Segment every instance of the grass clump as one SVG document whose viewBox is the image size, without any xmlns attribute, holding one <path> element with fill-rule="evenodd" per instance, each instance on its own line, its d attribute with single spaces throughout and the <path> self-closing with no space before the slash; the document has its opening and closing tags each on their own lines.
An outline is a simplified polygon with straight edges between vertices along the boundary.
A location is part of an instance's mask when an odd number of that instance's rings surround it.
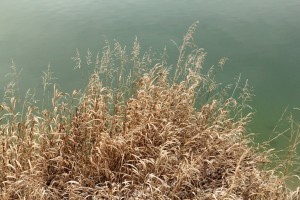
<svg viewBox="0 0 300 200">
<path fill-rule="evenodd" d="M 18 112 L 16 108 L 21 101 L 13 91 L 9 93 L 1 104 L 0 112 L 1 120 L 0 153 L 0 183 L 1 199 L 285 199 L 292 198 L 282 179 L 271 170 L 261 170 L 260 166 L 268 161 L 267 153 L 260 153 L 257 148 L 251 147 L 251 140 L 245 134 L 247 124 L 251 118 L 251 113 L 246 112 L 247 104 L 251 97 L 247 82 L 238 95 L 239 86 L 220 88 L 214 80 L 214 68 L 209 69 L 206 74 L 201 72 L 206 53 L 194 46 L 192 36 L 197 25 L 192 25 L 179 48 L 179 54 L 175 72 L 169 72 L 165 50 L 159 59 L 155 59 L 151 50 L 140 56 L 140 44 L 135 40 L 131 60 L 122 46 L 117 41 L 113 47 L 107 44 L 102 55 L 98 54 L 94 63 L 95 67 L 84 92 L 75 90 L 71 95 L 59 91 L 57 86 L 47 82 L 47 74 L 52 74 L 48 69 L 43 79 L 43 93 L 50 95 L 49 89 L 53 87 L 51 102 L 44 98 L 41 107 L 35 100 L 35 95 L 28 91 L 21 107 L 24 112 Z M 77 70 L 83 69 L 78 50 L 75 59 Z M 92 55 L 89 51 L 87 58 L 87 66 L 92 65 Z M 14 84 L 10 84 L 10 90 L 14 91 Z M 222 59 L 219 65 L 223 65 L 226 59 Z"/>
</svg>

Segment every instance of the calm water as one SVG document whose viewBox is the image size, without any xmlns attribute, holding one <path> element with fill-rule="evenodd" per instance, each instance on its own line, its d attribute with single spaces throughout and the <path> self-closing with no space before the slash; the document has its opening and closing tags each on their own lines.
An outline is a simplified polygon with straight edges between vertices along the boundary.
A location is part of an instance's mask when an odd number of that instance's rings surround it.
<svg viewBox="0 0 300 200">
<path fill-rule="evenodd" d="M 200 23 L 196 37 L 196 42 L 208 52 L 207 66 L 217 62 L 220 57 L 227 56 L 230 60 L 223 71 L 218 77 L 225 82 L 232 82 L 241 72 L 243 80 L 248 79 L 255 92 L 255 96 L 252 105 L 257 111 L 251 127 L 252 132 L 258 133 L 258 141 L 265 139 L 272 130 L 285 107 L 300 107 L 300 0 L 285 1 L 281 0 L 254 0 L 250 1 L 230 0 L 215 0 L 211 1 L 203 0 L 94 0 L 41 0 L 37 1 L 27 0 L 11 1 L 0 0 L 0 84 L 2 89 L 4 85 L 4 77 L 13 58 L 18 67 L 23 69 L 21 82 L 23 88 L 36 87 L 41 83 L 41 72 L 45 70 L 50 63 L 59 78 L 58 82 L 66 89 L 76 88 L 80 85 L 79 77 L 72 71 L 73 65 L 71 59 L 77 47 L 83 53 L 89 48 L 95 52 L 102 49 L 104 39 L 117 39 L 124 44 L 131 44 L 137 35 L 144 48 L 151 46 L 159 51 L 166 45 L 172 54 L 175 49 L 170 40 L 180 41 L 188 26 L 198 19 Z M 276 142 L 277 146 L 282 144 Z"/>
</svg>

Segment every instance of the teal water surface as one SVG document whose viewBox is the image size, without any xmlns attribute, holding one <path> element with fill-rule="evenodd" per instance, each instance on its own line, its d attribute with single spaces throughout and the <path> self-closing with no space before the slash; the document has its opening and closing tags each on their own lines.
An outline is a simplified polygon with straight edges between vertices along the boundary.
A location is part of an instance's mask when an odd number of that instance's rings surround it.
<svg viewBox="0 0 300 200">
<path fill-rule="evenodd" d="M 215 0 L 211 1 L 203 0 L 105 0 L 54 0 L 50 1 L 42 0 L 37 1 L 27 0 L 10 1 L 6 0 L 0 0 L 0 86 L 3 93 L 4 81 L 4 76 L 8 71 L 12 57 L 18 68 L 23 68 L 21 79 L 22 87 L 27 88 L 37 87 L 41 82 L 41 72 L 47 69 L 50 63 L 60 84 L 66 90 L 80 87 L 79 77 L 73 72 L 73 63 L 70 58 L 74 55 L 77 47 L 84 55 L 89 47 L 94 53 L 102 49 L 105 39 L 117 39 L 123 44 L 131 44 L 136 35 L 144 48 L 152 46 L 154 50 L 161 51 L 166 45 L 171 55 L 175 52 L 175 48 L 170 40 L 180 42 L 189 25 L 196 21 L 200 21 L 195 37 L 197 44 L 208 52 L 207 66 L 214 64 L 222 57 L 228 57 L 229 61 L 226 65 L 224 71 L 219 74 L 219 78 L 225 82 L 231 82 L 241 73 L 243 80 L 248 79 L 250 84 L 254 89 L 255 96 L 251 105 L 256 109 L 256 114 L 250 127 L 252 132 L 258 134 L 258 142 L 268 138 L 286 106 L 292 108 L 300 106 L 300 0 L 294 0 L 285 1 L 279 0 L 254 0 L 250 1 L 230 0 Z M 280 141 L 273 145 L 281 146 Z"/>
</svg>

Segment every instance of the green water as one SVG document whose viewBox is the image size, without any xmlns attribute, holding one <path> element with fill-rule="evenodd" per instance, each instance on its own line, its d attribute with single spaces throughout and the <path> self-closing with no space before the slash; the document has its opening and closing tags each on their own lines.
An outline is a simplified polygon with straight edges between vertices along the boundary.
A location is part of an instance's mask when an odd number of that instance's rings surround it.
<svg viewBox="0 0 300 200">
<path fill-rule="evenodd" d="M 218 76 L 224 83 L 231 82 L 241 73 L 243 80 L 248 79 L 250 84 L 254 89 L 255 96 L 252 103 L 257 112 L 250 127 L 253 132 L 257 133 L 259 142 L 266 139 L 278 120 L 285 107 L 300 107 L 300 0 L 285 1 L 281 0 L 254 0 L 250 1 L 230 0 L 151 0 L 125 0 L 121 1 L 111 0 L 58 0 L 46 1 L 20 0 L 16 1 L 0 0 L 0 86 L 3 93 L 4 81 L 4 76 L 8 71 L 12 57 L 18 67 L 23 69 L 21 78 L 22 88 L 37 87 L 41 82 L 41 72 L 47 69 L 48 64 L 50 63 L 61 86 L 66 89 L 76 88 L 80 86 L 80 78 L 73 71 L 73 63 L 70 58 L 74 55 L 76 47 L 84 54 L 88 48 L 95 52 L 102 49 L 105 38 L 111 40 L 116 39 L 125 44 L 131 44 L 137 35 L 144 48 L 152 46 L 154 50 L 161 51 L 166 44 L 171 58 L 176 49 L 170 40 L 180 42 L 188 26 L 198 20 L 199 27 L 195 37 L 197 44 L 208 52 L 207 67 L 217 62 L 219 58 L 225 56 L 230 59 L 225 68 Z M 280 141 L 273 145 L 281 146 Z"/>
</svg>

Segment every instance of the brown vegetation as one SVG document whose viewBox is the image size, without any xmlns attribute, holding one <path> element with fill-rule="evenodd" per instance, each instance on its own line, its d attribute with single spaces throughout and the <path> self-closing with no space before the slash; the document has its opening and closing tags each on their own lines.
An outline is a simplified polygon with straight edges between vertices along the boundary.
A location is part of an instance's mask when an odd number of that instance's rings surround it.
<svg viewBox="0 0 300 200">
<path fill-rule="evenodd" d="M 42 107 L 35 103 L 34 96 L 29 91 L 21 104 L 15 93 L 16 84 L 9 85 L 0 109 L 1 124 L 0 147 L 0 199 L 284 199 L 293 198 L 284 184 L 284 179 L 274 174 L 274 170 L 261 170 L 260 166 L 268 161 L 267 153 L 260 153 L 257 148 L 253 148 L 250 139 L 245 136 L 245 127 L 251 118 L 251 113 L 246 113 L 247 103 L 251 96 L 247 84 L 242 88 L 239 96 L 239 84 L 220 90 L 214 79 L 212 67 L 206 75 L 201 72 L 206 52 L 193 46 L 192 41 L 195 24 L 189 29 L 179 50 L 179 57 L 174 74 L 168 71 L 165 51 L 160 58 L 155 61 L 150 50 L 140 57 L 140 44 L 135 41 L 131 60 L 123 49 L 117 42 L 112 49 L 108 43 L 102 56 L 97 56 L 94 69 L 85 92 L 74 91 L 71 95 L 60 92 L 55 85 L 51 85 L 52 75 L 49 70 L 43 75 L 44 97 L 50 86 L 54 88 L 51 106 L 47 105 L 47 98 L 43 99 Z M 82 69 L 79 53 L 74 59 L 77 64 L 75 68 Z M 87 65 L 92 65 L 90 51 L 87 57 Z M 224 65 L 225 59 L 221 59 L 220 65 Z M 127 66 L 132 66 L 129 72 Z"/>
</svg>

